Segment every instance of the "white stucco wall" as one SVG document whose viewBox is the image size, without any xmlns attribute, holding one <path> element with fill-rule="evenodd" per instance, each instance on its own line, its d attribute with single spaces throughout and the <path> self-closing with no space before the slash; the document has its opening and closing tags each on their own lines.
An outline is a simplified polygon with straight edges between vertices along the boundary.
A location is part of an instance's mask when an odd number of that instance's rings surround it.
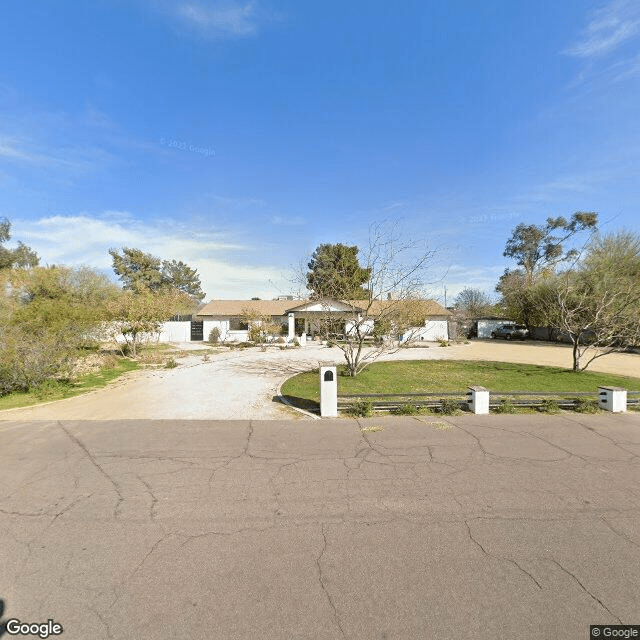
<svg viewBox="0 0 640 640">
<path fill-rule="evenodd" d="M 375 323 L 373 319 L 367 319 L 360 322 L 360 330 L 361 334 L 367 335 L 373 332 Z M 349 335 L 355 331 L 357 322 L 352 320 L 350 320 L 345 323 L 345 333 Z"/>
<path fill-rule="evenodd" d="M 191 323 L 188 321 L 170 321 L 163 323 L 163 324 L 158 337 L 158 342 L 186 342 L 190 341 L 190 331 Z"/>
<path fill-rule="evenodd" d="M 516 323 L 508 319 L 478 319 L 478 338 L 491 338 L 491 332 L 497 328 L 505 324 L 514 324 Z"/>
<path fill-rule="evenodd" d="M 413 341 L 436 341 L 440 339 L 449 340 L 448 328 L 448 324 L 447 320 L 430 320 L 422 327 L 415 327 L 405 332 L 403 338 L 405 340 L 409 339 Z"/>
</svg>

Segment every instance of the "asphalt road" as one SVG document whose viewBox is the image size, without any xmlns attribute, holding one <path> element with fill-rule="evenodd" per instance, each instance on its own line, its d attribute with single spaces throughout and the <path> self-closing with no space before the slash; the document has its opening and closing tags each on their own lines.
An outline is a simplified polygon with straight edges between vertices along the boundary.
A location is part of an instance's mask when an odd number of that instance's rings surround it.
<svg viewBox="0 0 640 640">
<path fill-rule="evenodd" d="M 559 416 L 469 416 L 307 421 L 189 421 L 5 422 L 0 425 L 0 596 L 6 604 L 4 617 L 31 623 L 53 621 L 63 626 L 63 640 L 268 639 L 414 639 L 588 639 L 590 623 L 640 623 L 640 414 L 593 416 L 566 414 Z"/>
</svg>

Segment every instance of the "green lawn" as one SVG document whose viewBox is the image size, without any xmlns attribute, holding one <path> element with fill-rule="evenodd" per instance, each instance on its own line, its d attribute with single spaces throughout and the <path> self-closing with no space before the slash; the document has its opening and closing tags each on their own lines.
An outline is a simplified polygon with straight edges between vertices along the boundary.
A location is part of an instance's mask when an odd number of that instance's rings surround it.
<svg viewBox="0 0 640 640">
<path fill-rule="evenodd" d="M 483 386 L 494 392 L 523 391 L 582 391 L 597 392 L 598 386 L 618 386 L 633 390 L 640 390 L 640 379 L 588 371 L 576 373 L 567 369 L 534 365 L 482 361 L 433 360 L 429 361 L 401 361 L 373 363 L 355 378 L 344 375 L 344 367 L 338 367 L 338 394 L 445 392 L 457 392 L 466 393 L 468 385 Z M 318 370 L 297 374 L 282 385 L 282 394 L 299 407 L 317 410 L 319 399 L 319 389 Z"/>
<path fill-rule="evenodd" d="M 45 383 L 40 388 L 25 393 L 21 392 L 12 393 L 0 398 L 0 410 L 22 407 L 76 396 L 103 387 L 126 372 L 133 371 L 139 367 L 139 363 L 128 359 L 119 358 L 113 367 L 105 367 L 98 372 L 85 375 L 80 377 L 74 382 L 56 381 L 52 380 Z"/>
</svg>

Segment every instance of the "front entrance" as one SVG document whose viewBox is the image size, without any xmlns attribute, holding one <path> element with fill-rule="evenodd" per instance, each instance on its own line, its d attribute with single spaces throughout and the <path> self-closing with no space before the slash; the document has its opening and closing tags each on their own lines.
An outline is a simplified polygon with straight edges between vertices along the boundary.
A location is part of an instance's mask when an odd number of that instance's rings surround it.
<svg viewBox="0 0 640 640">
<path fill-rule="evenodd" d="M 190 326 L 190 337 L 191 341 L 203 341 L 203 321 L 191 321 Z"/>
</svg>

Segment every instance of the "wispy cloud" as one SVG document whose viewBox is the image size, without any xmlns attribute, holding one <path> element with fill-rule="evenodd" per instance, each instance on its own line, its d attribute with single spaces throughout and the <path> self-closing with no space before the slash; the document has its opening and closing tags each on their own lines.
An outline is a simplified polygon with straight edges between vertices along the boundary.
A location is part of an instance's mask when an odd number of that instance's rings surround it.
<svg viewBox="0 0 640 640">
<path fill-rule="evenodd" d="M 253 35 L 257 32 L 260 15 L 255 2 L 249 2 L 244 5 L 230 4 L 225 6 L 213 5 L 209 3 L 191 2 L 178 5 L 174 13 L 184 21 L 202 30 L 222 35 L 245 36 Z"/>
<path fill-rule="evenodd" d="M 288 286 L 279 267 L 247 264 L 247 255 L 251 255 L 250 247 L 238 242 L 229 234 L 213 231 L 195 233 L 187 227 L 168 220 L 155 222 L 153 226 L 138 220 L 131 213 L 124 211 L 105 211 L 99 217 L 84 213 L 73 216 L 51 216 L 31 221 L 12 218 L 12 235 L 37 251 L 43 264 L 87 265 L 113 275 L 109 248 L 135 247 L 164 259 L 176 259 L 184 261 L 199 272 L 207 298 L 249 298 L 253 296 L 269 297 L 279 293 L 270 282 L 275 282 L 284 290 Z"/>
<path fill-rule="evenodd" d="M 583 31 L 579 39 L 566 49 L 564 53 L 581 58 L 593 58 L 607 55 L 640 35 L 640 2 L 636 0 L 614 0 L 606 5 L 594 11 L 589 22 Z"/>
<path fill-rule="evenodd" d="M 183 27 L 187 27 L 207 36 L 217 38 L 247 37 L 256 35 L 264 22 L 280 19 L 278 15 L 270 13 L 258 5 L 257 0 L 250 0 L 246 2 L 205 0 L 140 0 L 152 10 L 158 12 Z"/>
<path fill-rule="evenodd" d="M 29 141 L 12 138 L 0 137 L 0 157 L 14 163 L 24 163 L 51 168 L 59 168 L 73 170 L 87 169 L 93 160 L 97 159 L 97 150 L 92 150 L 90 154 L 88 149 L 68 149 L 57 154 L 55 148 L 50 154 L 31 150 Z"/>
<path fill-rule="evenodd" d="M 302 225 L 306 222 L 302 216 L 296 216 L 288 217 L 276 215 L 271 218 L 271 223 L 278 226 L 297 226 Z"/>
</svg>

